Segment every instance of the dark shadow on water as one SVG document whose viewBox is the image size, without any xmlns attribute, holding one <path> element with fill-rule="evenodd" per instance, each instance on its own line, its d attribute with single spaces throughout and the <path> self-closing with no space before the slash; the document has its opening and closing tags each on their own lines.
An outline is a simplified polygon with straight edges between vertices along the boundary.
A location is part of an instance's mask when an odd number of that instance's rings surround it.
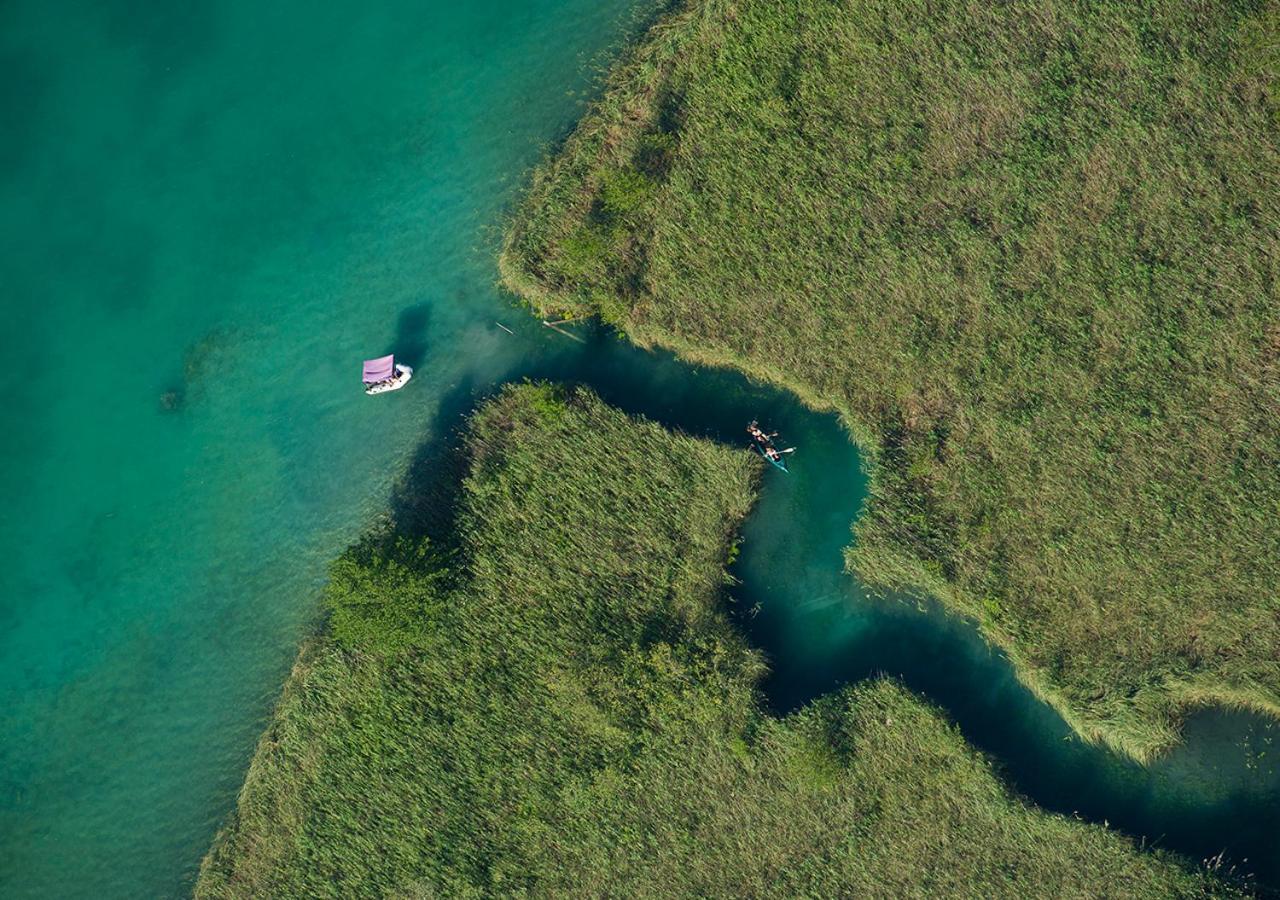
<svg viewBox="0 0 1280 900">
<path fill-rule="evenodd" d="M 428 537 L 434 544 L 443 545 L 449 541 L 461 483 L 467 472 L 468 462 L 462 446 L 464 416 L 477 405 L 472 381 L 467 380 L 444 394 L 432 433 L 438 437 L 423 442 L 415 449 L 406 473 L 393 488 L 390 504 L 392 524 L 396 531 L 405 534 Z"/>
<path fill-rule="evenodd" d="M 217 325 L 184 348 L 180 373 L 175 373 L 158 392 L 157 408 L 159 412 L 169 414 L 182 412 L 201 396 L 208 381 L 217 377 L 229 365 L 241 335 L 236 329 Z"/>
<path fill-rule="evenodd" d="M 429 303 L 423 302 L 403 310 L 398 317 L 395 338 L 393 345 L 397 360 L 417 369 L 422 366 L 427 357 L 431 314 L 431 307 Z"/>
<path fill-rule="evenodd" d="M 1210 710 L 1190 718 L 1183 747 L 1146 768 L 1077 739 L 1062 719 L 1018 682 L 1007 659 L 984 643 L 973 624 L 948 616 L 931 600 L 869 598 L 842 567 L 842 550 L 851 540 L 850 526 L 865 496 L 865 480 L 856 449 L 834 416 L 806 410 L 792 395 L 751 382 L 736 372 L 691 367 L 667 353 L 647 353 L 598 328 L 576 326 L 587 341 L 583 346 L 527 328 L 511 338 L 529 345 L 526 360 L 487 383 L 463 382 L 443 397 L 431 434 L 439 436 L 417 448 L 409 474 L 391 497 L 396 527 L 446 542 L 466 461 L 459 444 L 466 415 L 507 381 L 529 379 L 587 385 L 612 405 L 689 433 L 747 448 L 746 423 L 755 417 L 799 447 L 788 475 L 766 470 L 757 507 L 744 526 L 733 613 L 770 659 L 773 671 L 763 686 L 769 704 L 782 715 L 839 686 L 884 673 L 941 707 L 973 745 L 989 755 L 1012 788 L 1045 809 L 1116 827 L 1145 844 L 1175 850 L 1199 862 L 1223 855 L 1224 871 L 1252 874 L 1265 887 L 1280 882 L 1280 768 L 1267 753 L 1275 725 L 1252 715 Z"/>
</svg>

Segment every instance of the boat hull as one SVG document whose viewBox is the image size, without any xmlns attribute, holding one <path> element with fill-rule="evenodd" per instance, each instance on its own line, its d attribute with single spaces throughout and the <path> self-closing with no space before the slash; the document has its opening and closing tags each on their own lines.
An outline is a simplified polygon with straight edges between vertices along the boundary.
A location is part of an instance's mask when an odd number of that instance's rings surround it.
<svg viewBox="0 0 1280 900">
<path fill-rule="evenodd" d="M 771 458 L 757 442 L 753 447 L 763 458 L 769 462 L 776 468 L 785 473 L 789 472 L 784 460 Z"/>
<path fill-rule="evenodd" d="M 402 389 L 412 378 L 413 368 L 398 363 L 395 367 L 396 375 L 393 379 L 365 386 L 365 394 L 374 395 Z"/>
</svg>

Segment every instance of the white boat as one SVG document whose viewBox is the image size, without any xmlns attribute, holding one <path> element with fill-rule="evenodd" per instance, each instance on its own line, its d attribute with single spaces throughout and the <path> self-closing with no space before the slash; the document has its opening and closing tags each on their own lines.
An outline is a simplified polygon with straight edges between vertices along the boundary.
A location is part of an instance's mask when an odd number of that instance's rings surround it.
<svg viewBox="0 0 1280 900">
<path fill-rule="evenodd" d="M 384 357 L 364 361 L 363 378 L 366 394 L 373 395 L 400 389 L 408 383 L 412 377 L 413 369 L 406 365 L 396 363 L 392 354 Z"/>
</svg>

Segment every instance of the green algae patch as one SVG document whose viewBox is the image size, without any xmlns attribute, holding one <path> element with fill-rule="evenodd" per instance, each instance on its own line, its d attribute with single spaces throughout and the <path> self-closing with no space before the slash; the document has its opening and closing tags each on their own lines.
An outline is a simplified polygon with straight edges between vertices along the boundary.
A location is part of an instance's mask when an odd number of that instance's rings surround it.
<svg viewBox="0 0 1280 900">
<path fill-rule="evenodd" d="M 694 0 L 670 15 L 614 74 L 606 95 L 538 174 L 509 232 L 501 263 L 506 284 L 542 310 L 599 314 L 642 345 L 666 345 L 691 360 L 727 365 L 791 389 L 809 405 L 839 411 L 871 460 L 872 494 L 846 561 L 870 585 L 929 589 L 1008 653 L 1025 682 L 1085 736 L 1144 760 L 1172 745 L 1185 710 L 1210 703 L 1280 714 L 1280 602 L 1275 575 L 1280 565 L 1280 149 L 1279 20 L 1274 5 L 1035 2 L 1014 4 Z"/>
<path fill-rule="evenodd" d="M 509 388 L 473 416 L 465 446 L 469 459 L 450 547 L 393 535 L 362 542 L 334 567 L 329 631 L 305 647 L 250 767 L 236 811 L 202 865 L 196 897 L 503 896 L 1209 896 L 1233 890 L 1208 873 L 1096 826 L 1038 811 L 1011 794 L 938 711 L 888 681 L 863 682 L 780 720 L 762 709 L 757 685 L 766 667 L 726 616 L 726 560 L 762 469 L 759 457 L 626 417 L 587 392 L 526 385 Z"/>
</svg>

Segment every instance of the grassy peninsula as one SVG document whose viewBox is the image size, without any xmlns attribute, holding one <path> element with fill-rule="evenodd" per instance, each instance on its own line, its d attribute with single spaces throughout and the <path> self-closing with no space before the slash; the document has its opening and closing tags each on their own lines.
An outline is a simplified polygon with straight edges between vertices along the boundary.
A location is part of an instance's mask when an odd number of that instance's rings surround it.
<svg viewBox="0 0 1280 900">
<path fill-rule="evenodd" d="M 543 311 L 598 313 L 644 345 L 658 344 L 789 387 L 814 406 L 838 410 L 871 458 L 873 499 L 858 525 L 847 563 L 871 584 L 927 587 L 1009 653 L 1027 684 L 1060 709 L 1077 730 L 1142 760 L 1170 745 L 1186 708 L 1212 702 L 1280 713 L 1280 85 L 1280 6 L 1273 2 L 883 2 L 879 0 L 690 0 L 662 22 L 613 74 L 606 94 L 541 172 L 512 227 L 502 261 L 505 283 Z"/>
<path fill-rule="evenodd" d="M 465 447 L 469 458 L 450 547 L 387 534 L 354 547 L 333 568 L 330 629 L 303 651 L 251 766 L 235 814 L 202 866 L 196 897 L 663 896 L 1205 896 L 1231 892 L 1213 877 L 1100 828 L 1035 810 L 1009 794 L 941 714 L 890 682 L 863 683 L 780 720 L 762 711 L 756 689 L 763 665 L 725 616 L 726 563 L 733 553 L 735 528 L 751 505 L 759 458 L 625 417 L 587 393 L 528 385 L 509 388 L 474 415 Z"/>
</svg>

